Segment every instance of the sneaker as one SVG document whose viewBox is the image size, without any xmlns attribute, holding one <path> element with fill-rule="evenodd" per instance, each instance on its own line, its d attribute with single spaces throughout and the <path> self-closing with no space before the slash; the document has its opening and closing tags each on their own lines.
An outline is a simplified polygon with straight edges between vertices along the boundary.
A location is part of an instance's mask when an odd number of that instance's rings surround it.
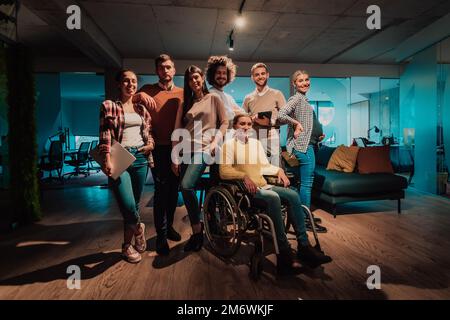
<svg viewBox="0 0 450 320">
<path fill-rule="evenodd" d="M 158 255 L 160 255 L 165 256 L 169 254 L 170 250 L 168 243 L 166 238 L 161 238 L 157 237 L 156 242 L 156 251 Z"/>
<path fill-rule="evenodd" d="M 191 235 L 188 241 L 184 247 L 184 251 L 186 252 L 191 251 L 200 251 L 203 245 L 203 232 L 202 232 Z"/>
<path fill-rule="evenodd" d="M 322 223 L 322 222 L 321 218 L 314 216 L 314 214 L 312 214 L 314 222 L 317 223 Z M 307 219 L 309 218 L 308 216 Z"/>
<path fill-rule="evenodd" d="M 297 256 L 300 261 L 305 264 L 312 268 L 316 268 L 320 265 L 328 263 L 332 261 L 331 257 L 326 255 L 314 247 L 313 247 L 309 244 L 307 245 L 302 245 L 298 247 Z"/>
<path fill-rule="evenodd" d="M 318 217 L 314 216 L 313 212 L 312 215 L 313 219 L 316 224 L 318 223 L 322 223 L 322 221 L 320 217 Z M 305 216 L 305 220 L 309 222 L 310 219 L 308 214 L 304 209 Z"/>
<path fill-rule="evenodd" d="M 142 253 L 146 251 L 147 243 L 146 244 L 145 233 L 145 226 L 143 223 L 139 223 L 138 226 L 135 236 L 135 244 L 134 246 L 136 250 L 140 253 Z"/>
<path fill-rule="evenodd" d="M 122 248 L 122 254 L 125 260 L 129 262 L 130 263 L 136 263 L 140 262 L 142 258 L 139 252 L 136 251 L 134 247 L 130 244 L 124 244 Z"/>
<path fill-rule="evenodd" d="M 167 239 L 174 241 L 180 241 L 181 239 L 181 235 L 172 227 L 174 226 L 169 226 L 167 230 Z"/>
<path fill-rule="evenodd" d="M 315 224 L 316 232 L 319 233 L 327 233 L 327 231 L 328 231 L 326 227 L 321 225 L 316 222 Z M 305 224 L 307 231 L 313 231 L 312 225 L 309 219 L 307 219 L 306 221 L 305 219 Z"/>
</svg>

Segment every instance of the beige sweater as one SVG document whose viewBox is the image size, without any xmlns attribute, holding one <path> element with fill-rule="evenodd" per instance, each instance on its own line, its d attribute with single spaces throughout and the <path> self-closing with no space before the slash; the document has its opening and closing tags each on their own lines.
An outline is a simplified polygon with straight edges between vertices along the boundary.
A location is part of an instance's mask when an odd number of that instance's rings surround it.
<svg viewBox="0 0 450 320">
<path fill-rule="evenodd" d="M 262 175 L 277 175 L 280 169 L 280 168 L 270 164 L 268 160 L 263 147 L 260 141 L 253 138 L 249 138 L 247 143 L 244 143 L 234 138 L 227 140 L 222 147 L 221 159 L 219 169 L 221 179 L 228 180 L 238 180 L 243 179 L 246 175 L 259 187 L 267 186 L 267 182 Z"/>
<path fill-rule="evenodd" d="M 260 112 L 272 111 L 271 126 L 280 126 L 276 121 L 278 116 L 278 110 L 286 104 L 285 98 L 282 92 L 278 90 L 266 87 L 262 94 L 256 90 L 245 97 L 243 104 L 243 109 L 252 116 Z M 255 130 L 259 129 L 261 126 L 255 124 L 254 127 Z"/>
<path fill-rule="evenodd" d="M 209 146 L 214 136 L 211 129 L 219 129 L 223 136 L 224 136 L 228 127 L 228 121 L 223 103 L 217 95 L 213 94 L 207 94 L 199 101 L 194 103 L 190 110 L 186 113 L 184 121 L 185 125 L 185 129 L 189 131 L 193 148 L 195 143 L 198 144 L 204 150 Z M 194 134 L 197 129 L 202 134 L 197 137 Z M 195 124 L 199 125 L 201 122 L 201 131 L 200 127 L 196 128 L 194 126 Z"/>
</svg>

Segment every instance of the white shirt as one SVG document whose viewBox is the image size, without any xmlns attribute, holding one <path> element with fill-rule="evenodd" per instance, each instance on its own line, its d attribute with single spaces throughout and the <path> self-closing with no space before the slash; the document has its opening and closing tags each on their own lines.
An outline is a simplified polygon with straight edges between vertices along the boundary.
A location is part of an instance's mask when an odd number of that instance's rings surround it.
<svg viewBox="0 0 450 320">
<path fill-rule="evenodd" d="M 239 107 L 232 96 L 226 93 L 225 92 L 214 87 L 211 87 L 209 90 L 210 92 L 215 94 L 218 95 L 224 104 L 227 117 L 229 121 L 233 120 L 235 113 L 233 109 L 235 108 L 239 108 Z"/>
<path fill-rule="evenodd" d="M 261 92 L 257 90 L 256 88 L 254 92 L 259 96 L 262 96 L 266 94 L 269 90 L 269 86 L 267 85 L 266 85 Z"/>
<path fill-rule="evenodd" d="M 144 144 L 141 132 L 141 128 L 143 121 L 140 115 L 135 112 L 130 113 L 124 113 L 124 117 L 125 121 L 124 126 L 123 136 L 121 144 L 124 147 L 136 147 L 143 146 Z"/>
</svg>

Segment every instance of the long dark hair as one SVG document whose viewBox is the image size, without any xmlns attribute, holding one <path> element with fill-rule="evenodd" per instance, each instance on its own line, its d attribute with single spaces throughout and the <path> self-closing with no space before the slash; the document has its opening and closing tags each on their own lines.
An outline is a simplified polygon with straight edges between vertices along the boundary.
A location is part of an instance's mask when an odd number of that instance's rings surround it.
<svg viewBox="0 0 450 320">
<path fill-rule="evenodd" d="M 195 97 L 193 92 L 189 85 L 189 81 L 190 75 L 194 74 L 195 73 L 199 73 L 204 79 L 204 73 L 202 69 L 197 66 L 193 65 L 190 65 L 186 70 L 184 76 L 184 91 L 183 114 L 183 119 L 186 114 L 191 108 L 193 106 Z M 209 92 L 206 86 L 206 81 L 204 81 L 202 90 L 205 95 L 209 93 Z"/>
</svg>

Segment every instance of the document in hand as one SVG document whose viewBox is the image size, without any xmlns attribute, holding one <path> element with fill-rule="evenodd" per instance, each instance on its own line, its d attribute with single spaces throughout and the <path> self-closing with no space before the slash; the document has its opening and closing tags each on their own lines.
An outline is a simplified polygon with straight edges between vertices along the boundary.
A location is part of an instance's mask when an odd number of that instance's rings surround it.
<svg viewBox="0 0 450 320">
<path fill-rule="evenodd" d="M 111 177 L 115 180 L 137 159 L 129 152 L 119 143 L 115 140 L 112 144 L 110 151 L 110 155 L 112 166 L 112 172 Z M 103 155 L 99 152 L 98 145 L 96 148 L 90 151 L 90 154 L 95 161 L 101 165 L 103 161 Z"/>
</svg>

